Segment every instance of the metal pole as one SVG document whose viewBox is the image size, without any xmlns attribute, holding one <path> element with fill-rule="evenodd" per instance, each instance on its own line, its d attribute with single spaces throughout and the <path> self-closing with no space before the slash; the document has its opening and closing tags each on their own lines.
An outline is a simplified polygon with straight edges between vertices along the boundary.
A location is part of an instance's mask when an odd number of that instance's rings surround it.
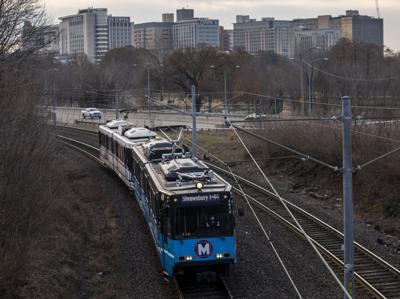
<svg viewBox="0 0 400 299">
<path fill-rule="evenodd" d="M 53 106 L 53 124 L 55 128 L 56 124 L 57 118 L 56 115 L 56 106 L 55 102 L 56 100 L 56 95 L 55 84 L 53 84 L 53 100 L 52 98 Z"/>
<path fill-rule="evenodd" d="M 308 106 L 308 113 L 310 117 L 311 115 L 311 109 L 312 111 L 311 102 L 311 67 L 309 63 L 308 68 L 308 103 L 309 101 Z"/>
<path fill-rule="evenodd" d="M 305 106 L 304 99 L 305 101 L 304 94 L 304 64 L 302 59 L 302 55 L 300 55 L 301 66 L 300 70 L 301 74 L 301 112 L 304 117 L 305 113 Z"/>
<path fill-rule="evenodd" d="M 225 70 L 224 73 L 224 125 L 227 126 L 227 70 Z"/>
<path fill-rule="evenodd" d="M 191 91 L 192 95 L 192 156 L 195 157 L 197 156 L 197 147 L 196 149 L 197 141 L 196 122 L 196 89 L 195 85 L 192 85 Z"/>
<path fill-rule="evenodd" d="M 352 175 L 353 171 L 352 160 L 352 138 L 351 133 L 352 121 L 351 102 L 350 97 L 346 96 L 342 98 L 343 128 L 343 185 L 344 225 L 344 262 L 345 266 L 344 275 L 344 286 L 351 296 L 354 298 L 354 252 L 353 243 L 354 239 L 353 224 L 353 198 Z M 348 299 L 345 293 L 343 298 Z"/>
<path fill-rule="evenodd" d="M 147 68 L 147 105 L 149 117 L 151 116 L 150 111 L 150 69 L 148 65 Z M 150 117 L 149 120 L 150 122 Z"/>
<path fill-rule="evenodd" d="M 119 119 L 119 96 L 117 91 L 116 90 L 115 97 L 115 111 L 116 119 Z"/>
</svg>

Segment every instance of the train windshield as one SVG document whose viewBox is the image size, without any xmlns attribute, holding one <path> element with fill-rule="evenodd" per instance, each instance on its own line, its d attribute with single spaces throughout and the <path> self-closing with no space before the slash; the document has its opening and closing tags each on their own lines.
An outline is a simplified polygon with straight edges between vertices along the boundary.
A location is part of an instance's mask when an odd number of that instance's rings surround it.
<svg viewBox="0 0 400 299">
<path fill-rule="evenodd" d="M 176 221 L 175 229 L 176 237 L 181 238 L 186 238 L 208 236 L 215 236 L 232 235 L 233 231 L 233 223 L 231 215 L 228 212 L 228 205 L 213 205 L 211 206 L 181 207 L 176 209 Z"/>
</svg>

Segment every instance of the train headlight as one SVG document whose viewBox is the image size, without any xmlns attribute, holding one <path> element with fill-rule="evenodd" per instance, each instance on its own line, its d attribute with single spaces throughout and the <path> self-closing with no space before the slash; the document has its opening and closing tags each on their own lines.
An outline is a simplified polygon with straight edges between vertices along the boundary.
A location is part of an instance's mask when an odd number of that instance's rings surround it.
<svg viewBox="0 0 400 299">
<path fill-rule="evenodd" d="M 179 200 L 176 198 L 174 198 L 173 201 L 175 203 Z"/>
<path fill-rule="evenodd" d="M 197 181 L 196 186 L 198 190 L 202 190 L 204 186 L 202 182 L 198 182 Z"/>
<path fill-rule="evenodd" d="M 219 259 L 223 258 L 223 254 L 221 253 L 217 253 L 216 258 Z"/>
<path fill-rule="evenodd" d="M 193 257 L 191 256 L 179 256 L 179 261 L 192 261 L 193 259 Z"/>
</svg>

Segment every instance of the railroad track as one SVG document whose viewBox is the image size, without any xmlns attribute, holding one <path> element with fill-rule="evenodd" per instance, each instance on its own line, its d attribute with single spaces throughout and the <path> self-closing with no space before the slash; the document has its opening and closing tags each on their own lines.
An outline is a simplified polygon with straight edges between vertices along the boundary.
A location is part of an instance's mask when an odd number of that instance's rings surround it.
<svg viewBox="0 0 400 299">
<path fill-rule="evenodd" d="M 400 270 L 396 268 L 355 241 L 355 262 L 356 292 L 369 297 L 384 298 L 400 298 Z M 344 268 L 342 246 L 343 242 L 343 234 L 339 231 L 301 208 L 286 200 L 284 200 L 286 204 L 320 251 L 326 258 L 340 278 Z M 302 237 L 304 237 L 302 233 L 281 203 L 278 199 L 275 194 L 264 188 L 257 185 L 242 177 L 235 175 L 251 202 L 264 211 L 270 214 Z M 231 183 L 237 193 L 241 195 L 240 190 L 235 187 L 236 183 L 230 172 L 216 165 L 207 162 L 207 164 Z"/>
<path fill-rule="evenodd" d="M 181 299 L 197 298 L 220 299 L 233 299 L 233 296 L 230 291 L 223 277 L 219 277 L 213 282 L 198 283 L 194 277 L 178 277 L 174 279 L 174 283 L 178 292 L 178 298 Z"/>
<path fill-rule="evenodd" d="M 391 265 L 387 262 L 355 241 L 355 263 L 356 291 L 359 298 L 400 298 L 400 270 Z M 339 231 L 301 208 L 286 200 L 284 200 L 287 205 L 321 253 L 325 257 L 340 278 L 343 274 L 343 253 L 342 249 L 343 239 L 343 234 Z M 301 231 L 295 224 L 293 220 L 274 194 L 268 190 L 251 182 L 245 178 L 235 175 L 237 179 L 241 184 L 244 191 L 251 202 L 259 208 L 268 213 L 302 237 L 304 237 Z M 81 141 L 63 136 L 58 136 L 66 143 L 77 148 L 81 148 L 81 151 L 90 151 L 90 155 L 98 155 L 98 148 Z M 230 172 L 214 164 L 207 162 L 205 163 L 221 175 L 234 186 L 236 192 L 241 195 L 235 181 L 232 177 Z M 186 287 L 181 281 L 180 296 L 187 298 L 196 298 L 196 292 L 201 295 L 201 290 L 196 291 L 190 284 Z M 212 291 L 210 288 L 209 294 L 215 293 L 216 298 L 229 298 L 229 291 L 223 295 L 219 295 L 222 289 Z M 93 135 L 98 133 L 91 131 L 88 134 L 87 131 L 81 133 Z M 84 130 L 74 128 L 75 132 Z M 83 147 L 88 150 L 82 150 Z M 179 286 L 179 280 L 176 285 Z M 197 296 L 198 299 L 203 296 Z"/>
<path fill-rule="evenodd" d="M 223 299 L 229 299 L 233 298 L 223 278 L 221 277 L 217 278 L 216 281 L 208 283 L 197 283 L 195 279 L 179 277 L 173 281 L 176 288 L 179 299 L 196 298 Z M 80 136 L 80 140 L 62 135 L 57 135 L 58 139 L 65 144 L 83 153 L 96 162 L 103 166 L 102 161 L 98 158 L 99 154 L 99 148 L 91 144 L 82 141 L 83 136 Z M 84 130 L 74 128 L 70 128 L 73 133 L 79 132 L 91 135 L 98 133 L 92 131 L 80 132 Z M 69 128 L 65 128 L 62 130 L 69 130 Z"/>
</svg>

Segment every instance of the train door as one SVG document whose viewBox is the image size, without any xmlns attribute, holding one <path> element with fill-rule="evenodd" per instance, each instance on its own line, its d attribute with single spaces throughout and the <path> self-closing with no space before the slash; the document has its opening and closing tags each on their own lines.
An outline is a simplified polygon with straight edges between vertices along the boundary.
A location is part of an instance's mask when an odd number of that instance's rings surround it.
<svg viewBox="0 0 400 299">
<path fill-rule="evenodd" d="M 162 256 L 161 261 L 162 259 L 162 265 L 164 269 L 167 267 L 167 261 L 168 257 L 167 254 L 169 253 L 168 242 L 168 234 L 170 226 L 169 223 L 169 208 L 167 207 L 162 209 L 161 209 L 159 213 L 158 212 L 158 217 L 160 224 L 160 237 L 159 242 L 162 252 Z"/>
<path fill-rule="evenodd" d="M 133 163 L 133 157 L 132 150 L 128 148 L 125 148 L 125 169 L 127 170 L 126 175 L 127 178 L 131 186 L 132 181 L 132 177 L 134 172 Z"/>
</svg>

